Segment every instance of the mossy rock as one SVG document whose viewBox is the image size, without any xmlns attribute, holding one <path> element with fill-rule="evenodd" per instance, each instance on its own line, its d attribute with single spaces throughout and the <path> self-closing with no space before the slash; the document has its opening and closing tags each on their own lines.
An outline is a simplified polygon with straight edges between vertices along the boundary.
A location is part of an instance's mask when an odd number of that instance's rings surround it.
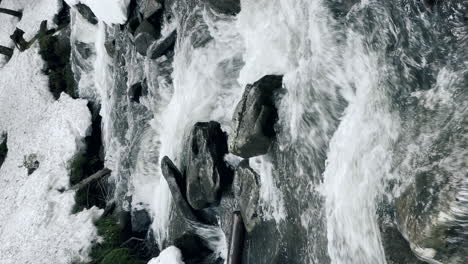
<svg viewBox="0 0 468 264">
<path fill-rule="evenodd" d="M 55 99 L 60 97 L 61 92 L 65 92 L 73 98 L 77 97 L 75 89 L 75 85 L 74 76 L 72 71 L 70 62 L 71 50 L 69 39 L 65 33 L 60 32 L 56 34 L 51 33 L 46 35 L 42 33 L 37 35 L 40 49 L 39 53 L 46 63 L 46 68 L 43 70 L 45 74 L 49 76 L 49 88 Z"/>
<path fill-rule="evenodd" d="M 119 248 L 119 247 L 123 240 L 122 228 L 118 224 L 116 218 L 113 216 L 109 216 L 107 217 L 103 217 L 95 223 L 97 230 L 99 236 L 103 238 L 103 240 L 101 243 L 97 244 L 93 247 L 91 252 L 90 257 L 95 260 L 101 260 L 109 253 L 113 250 Z"/>
</svg>

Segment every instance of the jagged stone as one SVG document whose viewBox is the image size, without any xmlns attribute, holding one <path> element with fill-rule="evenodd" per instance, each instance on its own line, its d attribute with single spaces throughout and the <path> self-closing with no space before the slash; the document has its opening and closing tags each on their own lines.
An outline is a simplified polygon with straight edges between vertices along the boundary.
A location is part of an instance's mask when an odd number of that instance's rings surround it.
<svg viewBox="0 0 468 264">
<path fill-rule="evenodd" d="M 177 37 L 177 33 L 174 29 L 174 31 L 164 38 L 158 40 L 157 44 L 153 46 L 149 52 L 149 57 L 152 59 L 156 59 L 168 53 L 169 52 L 174 50 L 175 45 Z"/>
<path fill-rule="evenodd" d="M 195 124 L 191 131 L 185 146 L 184 165 L 184 174 L 186 178 L 187 186 L 187 199 L 192 208 L 197 209 L 202 209 L 219 203 L 222 188 L 232 181 L 232 171 L 227 166 L 224 160 L 224 156 L 228 152 L 227 143 L 227 135 L 222 131 L 219 123 L 212 121 L 210 122 L 199 122 Z"/>
<path fill-rule="evenodd" d="M 266 154 L 271 143 L 275 135 L 274 126 L 277 119 L 277 111 L 274 102 L 274 93 L 282 88 L 282 76 L 274 75 L 267 75 L 262 78 L 253 84 L 247 85 L 241 100 L 236 107 L 233 118 L 234 127 L 233 132 L 229 139 L 230 151 L 234 154 L 246 158 L 254 157 L 254 156 Z"/>
<path fill-rule="evenodd" d="M 146 96 L 148 93 L 148 89 L 145 79 L 144 81 L 136 83 L 131 86 L 129 90 L 129 96 L 131 101 L 138 103 L 140 103 L 140 97 L 142 96 Z"/>
<path fill-rule="evenodd" d="M 98 19 L 97 18 L 93 12 L 87 5 L 80 3 L 78 3 L 75 7 L 80 14 L 90 23 L 94 25 L 95 25 L 98 23 Z"/>
<path fill-rule="evenodd" d="M 251 232 L 257 224 L 261 219 L 261 208 L 259 204 L 260 200 L 260 195 L 259 191 L 260 187 L 260 177 L 249 165 L 249 160 L 243 160 L 236 169 L 234 189 L 235 189 L 235 195 L 239 202 L 240 211 L 246 228 L 247 232 Z"/>
<path fill-rule="evenodd" d="M 144 20 L 138 27 L 135 32 L 135 41 L 134 41 L 137 52 L 144 56 L 147 54 L 147 51 L 149 47 L 156 39 L 158 35 L 158 33 L 154 26 L 146 20 Z"/>
<path fill-rule="evenodd" d="M 194 213 L 192 209 L 185 198 L 185 186 L 183 177 L 181 172 L 177 168 L 171 160 L 166 155 L 161 161 L 161 165 L 162 173 L 166 180 L 169 186 L 174 201 L 177 207 L 185 218 L 191 221 L 198 221 L 198 220 Z"/>
</svg>

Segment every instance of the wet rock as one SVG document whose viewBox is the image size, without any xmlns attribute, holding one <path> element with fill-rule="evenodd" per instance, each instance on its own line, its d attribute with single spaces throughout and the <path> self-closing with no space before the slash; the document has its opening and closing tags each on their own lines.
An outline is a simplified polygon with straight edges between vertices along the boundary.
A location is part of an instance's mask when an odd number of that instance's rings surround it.
<svg viewBox="0 0 468 264">
<path fill-rule="evenodd" d="M 206 241 L 198 235 L 194 233 L 186 233 L 180 237 L 175 240 L 175 246 L 180 249 L 182 254 L 184 263 L 187 264 L 210 263 L 212 262 L 207 262 L 209 257 L 213 252 L 209 247 Z"/>
<path fill-rule="evenodd" d="M 382 244 L 385 252 L 385 256 L 388 264 L 398 264 L 402 263 L 415 264 L 421 264 L 425 263 L 417 258 L 411 250 L 409 243 L 405 239 L 398 230 L 396 226 L 394 225 L 385 224 L 380 226 Z"/>
<path fill-rule="evenodd" d="M 151 223 L 151 218 L 148 212 L 144 209 L 140 209 L 132 211 L 131 218 L 132 216 L 131 222 L 132 228 L 132 232 L 135 233 L 140 234 L 136 237 L 140 237 L 141 235 L 145 236 L 148 231 Z"/>
<path fill-rule="evenodd" d="M 24 157 L 23 165 L 27 170 L 28 175 L 30 175 L 36 171 L 39 167 L 40 163 L 39 162 L 36 154 L 31 154 Z"/>
<path fill-rule="evenodd" d="M 115 40 L 107 40 L 104 44 L 106 50 L 109 56 L 113 57 L 115 53 Z"/>
<path fill-rule="evenodd" d="M 1 135 L 0 133 L 0 169 L 3 164 L 6 158 L 8 152 L 7 141 L 7 135 L 6 133 L 2 133 Z"/>
<path fill-rule="evenodd" d="M 156 39 L 158 35 L 158 33 L 154 26 L 146 20 L 144 20 L 138 27 L 135 32 L 135 45 L 137 52 L 144 56 L 146 55 L 148 48 Z"/>
<path fill-rule="evenodd" d="M 75 7 L 80 14 L 90 23 L 94 25 L 95 25 L 98 23 L 98 19 L 97 18 L 93 12 L 87 5 L 80 3 L 78 3 Z"/>
<path fill-rule="evenodd" d="M 144 82 L 139 82 L 131 86 L 129 90 L 129 96 L 131 101 L 138 103 L 140 103 L 140 97 L 142 96 L 146 96 L 148 92 L 148 88 L 145 80 Z"/>
<path fill-rule="evenodd" d="M 185 167 L 184 174 L 186 178 L 187 186 L 187 198 L 190 205 L 195 209 L 202 209 L 219 203 L 221 193 L 222 189 L 232 181 L 232 172 L 227 166 L 224 160 L 224 155 L 228 152 L 227 143 L 227 135 L 222 131 L 219 123 L 212 121 L 210 122 L 200 122 L 195 124 L 191 131 L 186 144 L 184 161 Z"/>
<path fill-rule="evenodd" d="M 189 204 L 186 199 L 184 194 L 186 189 L 185 187 L 184 180 L 182 174 L 173 163 L 166 155 L 161 161 L 161 165 L 162 173 L 166 180 L 168 184 L 171 191 L 172 196 L 177 208 L 180 210 L 185 219 L 192 221 L 197 221 L 198 220 Z"/>
<path fill-rule="evenodd" d="M 93 49 L 93 48 L 90 44 L 78 41 L 76 42 L 75 43 L 76 51 L 80 54 L 82 58 L 86 60 L 94 54 Z"/>
<path fill-rule="evenodd" d="M 468 256 L 468 237 L 464 231 L 465 227 L 462 222 L 467 220 L 466 203 L 463 198 L 468 188 L 463 182 L 463 174 L 453 174 L 440 167 L 436 166 L 427 171 L 420 171 L 415 175 L 416 179 L 414 183 L 407 188 L 396 200 L 395 205 L 395 212 L 398 228 L 409 242 L 413 251 L 421 257 L 433 261 L 437 261 L 443 263 L 465 263 L 465 257 Z"/>
<path fill-rule="evenodd" d="M 216 11 L 225 14 L 231 15 L 235 15 L 240 12 L 241 8 L 240 4 L 240 0 L 204 0 L 206 3 Z"/>
<path fill-rule="evenodd" d="M 164 38 L 158 40 L 157 44 L 153 46 L 149 52 L 149 55 L 151 59 L 156 59 L 166 54 L 171 51 L 173 51 L 176 43 L 177 35 L 177 33 L 174 29 L 174 31 Z"/>
<path fill-rule="evenodd" d="M 235 195 L 239 202 L 240 210 L 247 232 L 251 232 L 261 219 L 261 215 L 259 202 L 260 196 L 259 192 L 260 184 L 260 177 L 249 165 L 249 160 L 243 160 L 236 169 L 234 189 L 235 189 Z"/>
<path fill-rule="evenodd" d="M 234 113 L 233 120 L 234 126 L 233 133 L 230 137 L 229 146 L 232 153 L 244 158 L 248 158 L 260 155 L 266 154 L 271 143 L 275 135 L 274 126 L 277 119 L 277 111 L 274 102 L 274 93 L 282 88 L 282 76 L 274 75 L 267 75 L 262 78 L 253 84 L 247 85 L 241 100 L 238 104 Z"/>
</svg>

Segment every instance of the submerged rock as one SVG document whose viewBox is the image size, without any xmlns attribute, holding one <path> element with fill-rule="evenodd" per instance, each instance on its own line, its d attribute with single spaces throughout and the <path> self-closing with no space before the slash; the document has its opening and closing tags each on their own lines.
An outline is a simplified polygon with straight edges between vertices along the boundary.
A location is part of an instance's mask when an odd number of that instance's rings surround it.
<svg viewBox="0 0 468 264">
<path fill-rule="evenodd" d="M 247 232 L 251 232 L 257 224 L 261 219 L 261 209 L 259 204 L 260 194 L 259 195 L 260 181 L 259 176 L 249 165 L 249 160 L 243 160 L 236 169 L 234 189 L 235 189 L 235 195 L 239 202 L 240 206 L 240 210 Z"/>
<path fill-rule="evenodd" d="M 158 33 L 154 26 L 146 20 L 143 20 L 141 24 L 138 27 L 135 32 L 135 46 L 138 53 L 145 56 L 150 45 L 155 41 L 158 36 Z"/>
<path fill-rule="evenodd" d="M 253 84 L 247 85 L 241 100 L 238 104 L 234 113 L 233 120 L 234 124 L 233 135 L 231 135 L 229 143 L 230 151 L 234 154 L 244 158 L 248 158 L 260 155 L 266 154 L 275 134 L 274 129 L 274 125 L 277 119 L 277 111 L 274 102 L 274 95 L 275 91 L 280 90 L 282 86 L 282 76 L 274 75 L 267 75 L 262 78 Z"/>
<path fill-rule="evenodd" d="M 466 256 L 468 256 L 468 236 L 467 238 L 464 222 L 468 217 L 468 213 L 466 210 L 466 201 L 464 197 L 468 186 L 463 184 L 463 174 L 451 174 L 438 166 L 427 171 L 417 173 L 415 182 L 411 185 L 397 198 L 395 203 L 396 217 L 398 228 L 409 242 L 413 251 L 422 258 L 429 260 L 434 260 L 444 263 L 466 263 Z"/>
<path fill-rule="evenodd" d="M 188 201 L 194 209 L 202 209 L 219 203 L 222 188 L 232 181 L 232 172 L 227 166 L 224 160 L 224 155 L 228 152 L 227 143 L 227 135 L 222 131 L 219 123 L 213 121 L 209 122 L 200 122 L 195 124 L 189 136 L 186 144 L 184 161 L 185 165 L 184 176 L 185 174 L 187 185 L 187 195 Z"/>
<path fill-rule="evenodd" d="M 75 7 L 80 14 L 90 23 L 94 25 L 95 25 L 98 23 L 98 19 L 97 18 L 93 12 L 87 5 L 80 3 L 78 3 Z"/>
<path fill-rule="evenodd" d="M 149 52 L 149 57 L 152 59 L 156 59 L 168 53 L 169 52 L 174 50 L 175 45 L 177 37 L 177 33 L 174 29 L 169 35 L 164 38 L 160 39 L 157 44 L 153 46 Z"/>
</svg>

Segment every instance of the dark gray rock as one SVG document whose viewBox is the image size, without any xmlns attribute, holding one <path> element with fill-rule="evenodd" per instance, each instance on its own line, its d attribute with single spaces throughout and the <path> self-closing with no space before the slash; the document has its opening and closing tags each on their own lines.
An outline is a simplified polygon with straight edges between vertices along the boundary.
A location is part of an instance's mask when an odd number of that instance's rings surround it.
<svg viewBox="0 0 468 264">
<path fill-rule="evenodd" d="M 162 172 L 168 184 L 172 194 L 172 196 L 177 208 L 179 209 L 185 219 L 196 222 L 198 220 L 189 204 L 188 203 L 185 198 L 185 186 L 183 177 L 181 173 L 169 158 L 166 155 L 161 161 L 161 166 Z"/>
<path fill-rule="evenodd" d="M 131 86 L 129 90 L 129 96 L 131 101 L 138 103 L 140 103 L 140 97 L 142 96 L 146 96 L 148 93 L 148 89 L 145 79 L 144 81 L 136 83 Z"/>
<path fill-rule="evenodd" d="M 232 182 L 232 172 L 227 166 L 224 160 L 224 155 L 228 152 L 227 143 L 227 135 L 222 131 L 219 123 L 213 121 L 209 122 L 200 122 L 195 124 L 188 138 L 185 149 L 184 164 L 184 174 L 186 178 L 187 186 L 187 198 L 190 205 L 195 209 L 202 209 L 218 204 L 220 199 L 222 188 Z"/>
<path fill-rule="evenodd" d="M 216 11 L 225 14 L 230 15 L 234 15 L 238 14 L 241 10 L 240 0 L 204 0 L 206 3 Z"/>
<path fill-rule="evenodd" d="M 115 53 L 115 40 L 106 40 L 104 44 L 106 50 L 109 56 L 113 57 Z"/>
<path fill-rule="evenodd" d="M 80 14 L 90 23 L 94 25 L 95 25 L 98 23 L 98 19 L 97 18 L 93 12 L 87 5 L 80 3 L 78 3 L 75 7 Z"/>
<path fill-rule="evenodd" d="M 236 169 L 234 189 L 235 189 L 235 195 L 240 205 L 240 210 L 247 232 L 251 232 L 254 228 L 261 220 L 261 208 L 259 204 L 260 198 L 259 190 L 260 186 L 260 177 L 249 165 L 249 160 L 243 160 Z"/>
<path fill-rule="evenodd" d="M 192 232 L 189 232 L 176 239 L 174 245 L 181 251 L 184 263 L 187 264 L 212 263 L 208 261 L 213 252 L 208 245 L 207 241 L 198 235 Z"/>
<path fill-rule="evenodd" d="M 272 75 L 267 75 L 262 78 L 253 84 L 247 85 L 241 100 L 238 104 L 234 113 L 233 120 L 234 126 L 233 133 L 230 137 L 229 142 L 230 151 L 234 154 L 244 158 L 248 158 L 260 155 L 266 154 L 275 135 L 274 126 L 277 119 L 277 111 L 274 102 L 274 93 L 282 88 L 282 76 Z"/>
<path fill-rule="evenodd" d="M 6 158 L 8 152 L 7 141 L 7 135 L 6 133 L 2 133 L 1 135 L 0 133 L 0 167 L 2 166 Z"/>
<path fill-rule="evenodd" d="M 156 59 L 168 53 L 169 52 L 173 51 L 176 43 L 177 35 L 177 33 L 174 29 L 174 31 L 164 38 L 158 40 L 157 44 L 153 46 L 149 52 L 149 55 L 151 59 Z"/>
<path fill-rule="evenodd" d="M 148 232 L 151 222 L 151 218 L 149 214 L 146 210 L 142 209 L 140 209 L 132 211 L 132 217 L 131 222 L 132 228 L 132 232 L 140 234 L 145 234 Z"/>
<path fill-rule="evenodd" d="M 91 45 L 90 44 L 78 41 L 76 41 L 75 44 L 76 50 L 81 56 L 85 60 L 91 57 L 94 53 L 93 48 L 95 48 Z"/>
<path fill-rule="evenodd" d="M 147 51 L 151 44 L 155 41 L 158 36 L 158 33 L 154 26 L 146 20 L 143 20 L 141 24 L 138 27 L 135 32 L 135 41 L 134 41 L 137 52 L 144 56 L 146 56 Z"/>
</svg>

